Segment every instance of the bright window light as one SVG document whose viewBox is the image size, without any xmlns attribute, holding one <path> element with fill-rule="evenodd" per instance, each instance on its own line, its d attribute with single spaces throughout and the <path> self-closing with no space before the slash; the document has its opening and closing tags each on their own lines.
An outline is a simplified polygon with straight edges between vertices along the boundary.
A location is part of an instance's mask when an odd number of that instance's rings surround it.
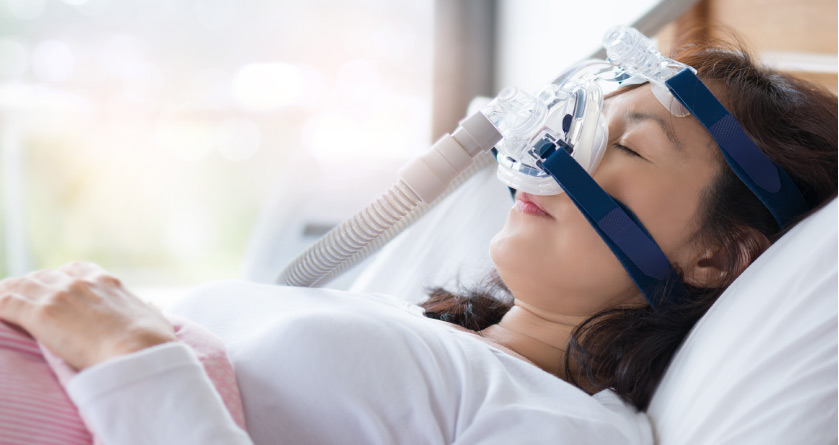
<svg viewBox="0 0 839 445">
<path fill-rule="evenodd" d="M 318 162 L 372 165 L 406 159 L 430 144 L 432 1 L 342 0 L 293 1 L 289 0 L 62 0 L 2 0 L 0 8 L 0 140 L 0 278 L 81 259 L 98 262 L 135 288 L 171 289 L 211 280 L 239 277 L 248 238 L 264 203 L 279 190 L 302 193 L 290 180 L 307 168 L 311 175 L 322 174 Z M 310 159 L 304 170 L 292 160 Z"/>
</svg>

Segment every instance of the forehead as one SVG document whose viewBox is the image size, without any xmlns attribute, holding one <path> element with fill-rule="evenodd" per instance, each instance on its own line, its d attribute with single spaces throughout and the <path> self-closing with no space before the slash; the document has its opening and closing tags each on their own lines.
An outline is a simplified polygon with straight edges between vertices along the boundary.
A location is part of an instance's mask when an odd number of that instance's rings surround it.
<svg viewBox="0 0 839 445">
<path fill-rule="evenodd" d="M 659 101 L 652 92 L 649 83 L 629 89 L 619 90 L 606 98 L 604 102 L 604 111 L 610 126 L 616 123 L 628 126 L 652 126 L 677 150 L 688 156 L 717 157 L 718 149 L 715 142 L 705 128 L 693 116 L 677 117 L 670 113 Z M 654 130 L 647 133 L 655 134 Z"/>
<path fill-rule="evenodd" d="M 665 118 L 675 117 L 660 103 L 651 90 L 650 84 L 646 83 L 638 86 L 630 86 L 622 88 L 608 95 L 604 101 L 604 109 L 609 112 L 622 111 L 629 109 L 633 111 L 641 111 Z"/>
</svg>

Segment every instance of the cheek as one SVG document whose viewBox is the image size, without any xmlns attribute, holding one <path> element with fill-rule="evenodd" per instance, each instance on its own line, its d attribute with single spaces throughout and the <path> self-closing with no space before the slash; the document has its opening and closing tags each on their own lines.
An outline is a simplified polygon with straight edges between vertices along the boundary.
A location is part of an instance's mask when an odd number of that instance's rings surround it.
<svg viewBox="0 0 839 445">
<path fill-rule="evenodd" d="M 696 168 L 688 171 L 675 166 L 664 174 L 611 174 L 608 170 L 604 170 L 598 180 L 607 191 L 628 206 L 641 221 L 644 226 L 653 236 L 656 242 L 671 262 L 679 263 L 687 260 L 694 231 L 694 222 L 705 186 L 709 183 L 714 172 L 712 169 Z"/>
<path fill-rule="evenodd" d="M 566 197 L 566 202 L 556 207 L 556 220 L 541 221 L 525 215 L 512 213 L 502 230 L 493 239 L 490 246 L 491 256 L 501 277 L 516 298 L 547 311 L 561 312 L 567 315 L 589 315 L 599 310 L 621 302 L 629 295 L 634 294 L 634 286 L 617 259 L 578 210 Z"/>
<path fill-rule="evenodd" d="M 692 222 L 699 204 L 699 193 L 682 184 L 676 185 L 671 184 L 670 188 L 661 188 L 655 199 L 646 199 L 639 202 L 637 211 L 639 215 L 647 215 L 643 221 L 649 232 L 654 235 L 656 241 L 671 261 L 678 262 L 680 257 L 680 253 L 692 238 Z"/>
</svg>

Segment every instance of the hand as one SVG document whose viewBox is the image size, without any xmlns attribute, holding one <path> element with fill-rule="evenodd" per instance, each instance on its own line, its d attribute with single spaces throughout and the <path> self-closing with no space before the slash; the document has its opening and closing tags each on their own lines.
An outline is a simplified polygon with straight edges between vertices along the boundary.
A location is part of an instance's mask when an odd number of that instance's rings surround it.
<svg viewBox="0 0 839 445">
<path fill-rule="evenodd" d="M 21 278 L 8 278 L 0 281 L 0 319 L 18 325 L 73 367 L 80 370 L 112 358 L 163 343 L 176 340 L 172 326 L 158 310 L 147 304 L 126 290 L 119 280 L 107 274 L 101 267 L 90 263 L 74 262 L 55 269 L 47 269 L 31 273 Z"/>
</svg>

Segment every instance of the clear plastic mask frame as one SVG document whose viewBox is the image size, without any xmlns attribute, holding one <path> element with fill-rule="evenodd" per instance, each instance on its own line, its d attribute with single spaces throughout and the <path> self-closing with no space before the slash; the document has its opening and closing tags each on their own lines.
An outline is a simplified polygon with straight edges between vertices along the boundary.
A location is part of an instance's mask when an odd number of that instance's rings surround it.
<svg viewBox="0 0 839 445">
<path fill-rule="evenodd" d="M 533 96 L 517 88 L 506 88 L 482 111 L 504 136 L 497 146 L 498 178 L 512 188 L 536 195 L 550 195 L 562 193 L 562 189 L 553 178 L 536 165 L 545 147 L 562 146 L 589 173 L 593 172 L 605 153 L 608 137 L 608 127 L 603 112 L 604 96 L 633 81 L 621 68 L 604 61 L 588 60 L 571 67 Z"/>
<path fill-rule="evenodd" d="M 572 66 L 534 96 L 515 88 L 505 89 L 482 111 L 502 134 L 503 140 L 497 144 L 498 178 L 512 188 L 538 195 L 562 194 L 562 189 L 552 177 L 536 165 L 544 147 L 561 147 L 570 152 L 572 156 L 589 174 L 593 173 L 603 156 L 608 140 L 608 127 L 602 111 L 604 97 L 623 86 L 650 82 L 653 96 L 674 116 L 681 117 L 690 115 L 689 111 L 672 95 L 665 84 L 668 79 L 685 69 L 695 72 L 691 67 L 663 56 L 657 51 L 651 41 L 634 29 L 626 27 L 614 27 L 607 32 L 603 42 L 608 54 L 608 61 L 588 60 Z"/>
</svg>

